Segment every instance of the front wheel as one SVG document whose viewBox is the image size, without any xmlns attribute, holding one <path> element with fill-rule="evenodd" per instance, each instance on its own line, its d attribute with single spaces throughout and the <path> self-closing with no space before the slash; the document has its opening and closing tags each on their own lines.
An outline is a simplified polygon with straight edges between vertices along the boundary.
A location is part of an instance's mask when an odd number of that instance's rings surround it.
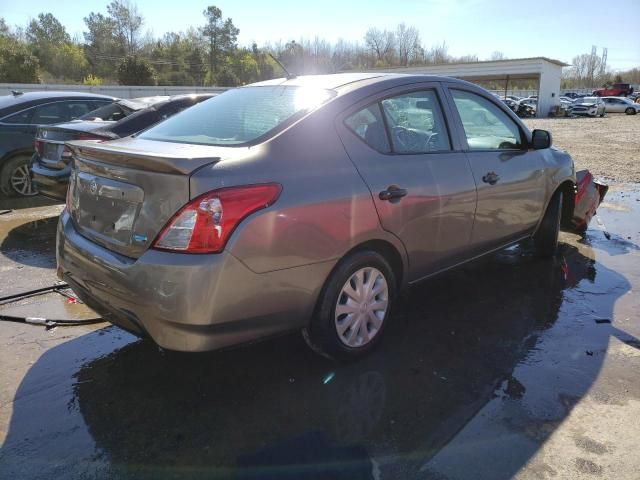
<svg viewBox="0 0 640 480">
<path fill-rule="evenodd" d="M 313 350 L 327 357 L 343 360 L 358 358 L 371 351 L 379 343 L 389 318 L 392 301 L 395 297 L 396 281 L 393 271 L 385 258 L 375 251 L 367 250 L 354 253 L 343 259 L 331 275 L 324 287 L 315 313 L 308 328 L 303 331 L 304 338 Z"/>
<path fill-rule="evenodd" d="M 553 196 L 549 204 L 542 220 L 536 232 L 533 237 L 535 250 L 536 255 L 540 257 L 549 258 L 554 256 L 557 250 L 559 232 L 561 216 L 562 196 L 562 192 L 558 191 Z"/>
</svg>

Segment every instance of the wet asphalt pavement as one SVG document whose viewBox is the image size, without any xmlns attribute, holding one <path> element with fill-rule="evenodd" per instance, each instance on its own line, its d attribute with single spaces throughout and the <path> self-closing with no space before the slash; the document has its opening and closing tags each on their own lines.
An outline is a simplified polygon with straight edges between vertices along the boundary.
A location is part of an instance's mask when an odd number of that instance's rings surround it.
<svg viewBox="0 0 640 480">
<path fill-rule="evenodd" d="M 554 262 L 532 258 L 526 246 L 515 247 L 421 283 L 402 297 L 382 346 L 365 360 L 343 366 L 311 354 L 298 333 L 226 351 L 203 354 L 181 354 L 163 351 L 110 325 L 50 329 L 0 321 L 0 478 L 161 479 L 165 478 L 318 479 L 385 479 L 640 478 L 640 197 L 640 186 L 613 186 L 599 212 L 602 226 L 595 219 L 585 237 L 563 233 L 560 254 Z M 41 205 L 0 215 L 0 296 L 55 283 L 54 230 L 61 206 Z M 54 318 L 87 318 L 93 313 L 55 293 L 0 307 L 0 312 Z"/>
</svg>

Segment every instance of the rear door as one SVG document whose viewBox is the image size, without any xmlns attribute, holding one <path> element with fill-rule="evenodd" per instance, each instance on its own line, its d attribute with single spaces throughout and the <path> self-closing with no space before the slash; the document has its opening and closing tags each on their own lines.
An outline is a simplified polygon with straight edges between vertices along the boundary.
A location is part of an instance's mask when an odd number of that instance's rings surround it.
<svg viewBox="0 0 640 480">
<path fill-rule="evenodd" d="M 383 228 L 399 237 L 406 247 L 409 259 L 409 280 L 414 281 L 463 259 L 467 254 L 476 203 L 475 185 L 468 162 L 455 136 L 451 137 L 446 107 L 442 100 L 442 91 L 439 83 L 425 83 L 395 88 L 361 102 L 342 115 L 338 122 L 338 129 L 347 152 L 370 189 Z"/>
<path fill-rule="evenodd" d="M 527 235 L 535 228 L 544 208 L 545 191 L 544 174 L 544 162 L 541 151 L 530 150 L 527 137 L 518 123 L 487 94 L 465 89 L 456 84 L 449 84 L 449 100 L 461 133 L 461 141 L 466 143 L 466 150 L 477 188 L 477 207 L 471 242 L 475 250 L 483 251 L 503 245 Z"/>
</svg>

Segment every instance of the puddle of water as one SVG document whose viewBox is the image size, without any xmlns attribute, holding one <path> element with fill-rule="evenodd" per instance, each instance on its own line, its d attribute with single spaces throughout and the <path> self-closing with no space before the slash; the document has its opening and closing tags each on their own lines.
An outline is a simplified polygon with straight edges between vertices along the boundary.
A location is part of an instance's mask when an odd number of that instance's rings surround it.
<svg viewBox="0 0 640 480">
<path fill-rule="evenodd" d="M 612 190 L 607 199 L 628 209 L 602 209 L 601 216 L 612 238 L 608 241 L 594 223 L 584 239 L 567 233 L 557 261 L 537 260 L 525 248 L 515 247 L 423 283 L 402 298 L 381 348 L 358 363 L 339 365 L 312 354 L 296 334 L 250 346 L 206 354 L 177 354 L 163 351 L 112 326 L 77 337 L 45 351 L 24 378 L 18 390 L 5 443 L 0 450 L 0 477 L 81 476 L 90 472 L 94 478 L 147 478 L 202 477 L 267 478 L 287 471 L 293 478 L 424 478 L 425 474 L 466 478 L 499 478 L 514 476 L 567 418 L 573 407 L 591 390 L 601 372 L 612 336 L 625 339 L 625 346 L 633 349 L 639 332 L 624 331 L 622 319 L 633 316 L 627 296 L 640 288 L 638 247 L 640 206 L 631 190 Z M 611 318 L 612 324 L 597 324 L 595 318 Z M 67 313 L 66 304 L 56 306 Z"/>
</svg>

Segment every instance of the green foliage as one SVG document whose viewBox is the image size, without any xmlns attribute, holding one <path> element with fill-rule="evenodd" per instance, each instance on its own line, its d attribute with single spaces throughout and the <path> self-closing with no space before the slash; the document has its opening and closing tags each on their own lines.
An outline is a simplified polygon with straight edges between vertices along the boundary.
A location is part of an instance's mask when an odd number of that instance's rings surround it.
<svg viewBox="0 0 640 480">
<path fill-rule="evenodd" d="M 31 54 L 28 46 L 9 35 L 8 29 L 0 35 L 0 82 L 13 83 L 40 83 L 39 68 L 38 58 Z"/>
<path fill-rule="evenodd" d="M 157 85 L 157 76 L 155 71 L 148 60 L 132 56 L 127 56 L 123 62 L 119 66 L 117 72 L 118 76 L 118 80 L 121 85 Z"/>
<path fill-rule="evenodd" d="M 103 81 L 104 80 L 99 77 L 89 74 L 82 81 L 83 85 L 96 86 L 98 86 L 103 85 Z"/>
<path fill-rule="evenodd" d="M 201 30 L 203 36 L 206 40 L 208 44 L 208 56 L 210 72 L 214 78 L 219 67 L 223 65 L 226 57 L 236 49 L 237 45 L 237 37 L 239 33 L 239 29 L 235 27 L 231 18 L 223 19 L 221 10 L 218 7 L 210 6 L 202 12 L 206 19 L 207 23 Z M 224 75 L 228 75 L 227 71 Z"/>
</svg>

